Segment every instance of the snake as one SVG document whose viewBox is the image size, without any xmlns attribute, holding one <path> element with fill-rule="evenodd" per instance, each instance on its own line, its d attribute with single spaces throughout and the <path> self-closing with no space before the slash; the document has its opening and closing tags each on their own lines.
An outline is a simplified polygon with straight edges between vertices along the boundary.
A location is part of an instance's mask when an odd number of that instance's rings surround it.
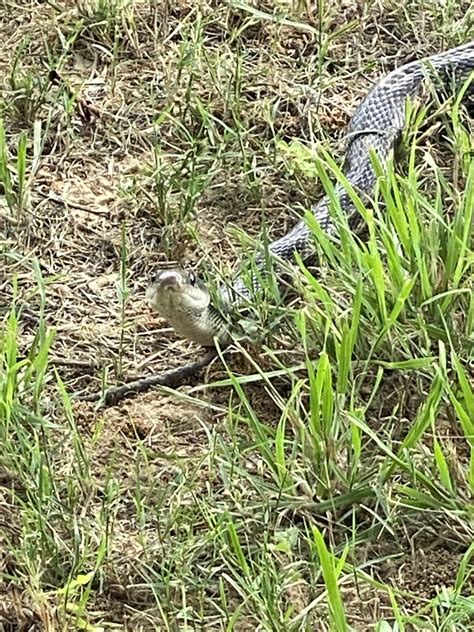
<svg viewBox="0 0 474 632">
<path fill-rule="evenodd" d="M 373 197 L 378 176 L 374 154 L 383 173 L 407 125 L 407 101 L 422 97 L 428 81 L 438 96 L 452 88 L 459 89 L 467 83 L 467 93 L 472 96 L 473 88 L 472 74 L 474 69 L 474 40 L 443 52 L 409 62 L 393 70 L 376 83 L 356 109 L 347 128 L 345 153 L 342 168 L 343 178 L 337 178 L 332 195 L 325 195 L 311 207 L 311 212 L 324 233 L 337 239 L 337 228 L 330 208 L 336 199 L 351 231 L 362 235 L 365 222 L 355 203 L 351 188 L 366 205 Z M 286 235 L 264 245 L 267 250 L 256 255 L 250 282 L 242 274 L 243 265 L 233 280 L 219 285 L 214 301 L 208 286 L 193 270 L 180 267 L 159 269 L 154 272 L 146 293 L 149 306 L 168 322 L 178 335 L 205 347 L 229 344 L 233 334 L 228 315 L 233 309 L 250 302 L 261 284 L 261 276 L 258 272 L 268 266 L 268 254 L 273 260 L 294 261 L 296 252 L 303 261 L 315 254 L 314 233 L 303 216 Z"/>
</svg>

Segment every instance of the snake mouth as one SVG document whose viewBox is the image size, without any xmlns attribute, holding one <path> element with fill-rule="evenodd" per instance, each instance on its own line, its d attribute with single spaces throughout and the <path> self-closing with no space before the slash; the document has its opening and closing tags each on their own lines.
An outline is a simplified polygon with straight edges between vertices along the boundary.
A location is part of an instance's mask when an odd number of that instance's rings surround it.
<svg viewBox="0 0 474 632">
<path fill-rule="evenodd" d="M 204 312 L 207 308 L 210 301 L 210 297 L 205 285 L 195 277 L 194 273 L 176 269 L 158 271 L 151 283 L 146 294 L 150 307 L 159 313 L 168 320 L 174 320 L 174 314 L 193 312 L 194 316 L 198 313 Z"/>
<path fill-rule="evenodd" d="M 177 271 L 173 270 L 165 271 L 160 274 L 158 279 L 155 280 L 155 284 L 158 285 L 161 290 L 173 290 L 177 291 L 183 288 L 184 282 L 183 276 Z"/>
<path fill-rule="evenodd" d="M 156 304 L 164 303 L 168 303 L 170 300 L 174 302 L 179 301 L 179 297 L 184 293 L 186 284 L 183 275 L 177 270 L 161 271 L 151 282 L 146 293 L 146 297 L 148 302 L 151 307 L 156 309 Z"/>
</svg>

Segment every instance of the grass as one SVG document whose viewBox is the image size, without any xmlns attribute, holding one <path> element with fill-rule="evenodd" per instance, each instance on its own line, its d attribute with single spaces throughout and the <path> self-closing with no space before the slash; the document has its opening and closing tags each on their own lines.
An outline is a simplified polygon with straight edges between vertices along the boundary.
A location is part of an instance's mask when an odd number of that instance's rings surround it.
<svg viewBox="0 0 474 632">
<path fill-rule="evenodd" d="M 367 2 L 360 11 L 353 3 L 224 3 L 80 2 L 37 2 L 2 4 L 0 162 L 2 241 L 2 332 L 0 338 L 0 623 L 7 629 L 110 630 L 470 630 L 473 622 L 474 354 L 473 243 L 474 175 L 471 122 L 460 96 L 407 109 L 409 124 L 395 162 L 381 175 L 372 209 L 356 201 L 369 229 L 365 241 L 353 235 L 336 205 L 333 211 L 342 238 L 335 244 L 309 220 L 321 265 L 308 269 L 300 262 L 290 269 L 295 292 L 287 302 L 270 282 L 253 310 L 254 343 L 242 338 L 194 387 L 151 392 L 104 410 L 74 400 L 74 394 L 95 391 L 122 378 L 159 373 L 200 354 L 150 315 L 142 302 L 148 279 L 154 268 L 176 258 L 205 271 L 210 278 L 229 278 L 231 267 L 254 253 L 254 240 L 283 234 L 319 195 L 332 194 L 340 173 L 344 126 L 371 84 L 401 62 L 472 39 L 470 2 Z M 48 81 L 53 70 L 68 83 Z"/>
</svg>

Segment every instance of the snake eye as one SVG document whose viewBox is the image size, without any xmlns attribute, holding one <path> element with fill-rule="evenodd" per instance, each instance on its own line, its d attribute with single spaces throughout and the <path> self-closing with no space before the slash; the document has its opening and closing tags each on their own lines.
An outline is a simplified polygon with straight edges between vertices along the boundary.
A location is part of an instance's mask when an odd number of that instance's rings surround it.
<svg viewBox="0 0 474 632">
<path fill-rule="evenodd" d="M 190 272 L 189 275 L 189 282 L 193 288 L 196 284 L 196 277 L 193 272 Z"/>
<path fill-rule="evenodd" d="M 161 273 L 161 271 L 156 272 L 156 271 L 149 275 L 149 284 L 152 285 L 158 283 Z"/>
</svg>

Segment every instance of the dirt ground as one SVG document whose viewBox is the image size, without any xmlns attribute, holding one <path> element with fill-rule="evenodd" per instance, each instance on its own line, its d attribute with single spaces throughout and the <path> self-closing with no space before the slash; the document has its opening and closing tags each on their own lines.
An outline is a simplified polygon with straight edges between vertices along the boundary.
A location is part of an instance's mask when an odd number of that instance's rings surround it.
<svg viewBox="0 0 474 632">
<path fill-rule="evenodd" d="M 13 299 L 12 278 L 17 277 L 17 305 L 21 307 L 21 351 L 26 352 L 34 340 L 41 309 L 48 326 L 56 330 L 50 359 L 71 395 L 98 392 L 105 378 L 108 384 L 157 374 L 202 357 L 200 348 L 181 339 L 147 307 L 144 296 L 149 279 L 157 267 L 176 262 L 205 267 L 209 256 L 233 267 L 238 240 L 231 225 L 258 236 L 263 208 L 272 237 L 282 234 L 292 225 L 297 210 L 320 193 L 310 181 L 300 180 L 296 186 L 284 163 L 272 158 L 271 139 L 290 140 L 318 135 L 337 156 L 342 156 L 344 128 L 367 89 L 380 77 L 403 62 L 446 48 L 446 34 L 432 11 L 420 18 L 418 3 L 344 1 L 328 8 L 325 26 L 328 35 L 323 56 L 315 35 L 293 25 L 261 20 L 221 2 L 135 2 L 113 22 L 101 20 L 92 2 L 0 2 L 0 75 L 4 92 L 2 110 L 12 152 L 22 132 L 41 137 L 42 151 L 29 185 L 24 213 L 14 220 L 0 197 L 0 227 L 2 234 L 2 313 L 6 313 Z M 120 629 L 156 629 L 146 613 L 151 597 L 133 563 L 143 554 L 131 495 L 127 491 L 140 475 L 134 464 L 137 440 L 152 454 L 142 492 L 149 496 L 158 493 L 151 480 L 166 484 L 178 475 L 176 459 L 200 464 L 193 471 L 193 496 L 212 491 L 224 501 L 223 481 L 213 473 L 206 457 L 230 405 L 227 389 L 192 391 L 195 385 L 228 377 L 219 361 L 180 390 L 181 396 L 153 390 L 101 410 L 89 403 L 74 403 L 74 413 L 90 454 L 92 477 L 101 482 L 112 462 L 123 493 L 114 519 L 121 525 L 101 599 L 93 607 Z M 470 534 L 434 538 L 436 519 L 425 532 L 383 532 L 370 552 L 388 560 L 369 572 L 373 579 L 428 599 L 454 579 Z M 3 582 L 4 597 L 0 609 L 1 627 L 6 630 L 54 629 L 54 607 L 29 603 L 25 593 Z M 230 125 L 235 114 L 228 106 L 230 89 L 240 107 L 244 164 L 237 143 L 230 143 L 224 155 L 215 157 L 213 139 L 205 136 L 197 96 L 213 116 Z M 355 629 L 363 630 L 390 609 L 388 595 L 355 584 L 342 586 Z M 271 426 L 277 418 L 268 397 L 261 399 L 257 388 L 251 402 Z M 189 156 L 198 156 L 193 163 L 203 189 L 194 193 L 189 184 Z M 316 5 L 308 1 L 300 20 L 317 28 Z M 251 365 L 236 354 L 229 360 L 236 371 L 251 372 Z M 203 41 L 192 41 L 192 26 L 199 17 L 203 22 Z M 297 591 L 289 596 L 302 611 L 311 596 Z M 252 188 L 244 172 L 256 162 L 260 176 Z M 244 51 L 240 82 L 235 81 L 234 57 Z M 46 289 L 44 300 L 39 289 L 36 259 Z M 127 288 L 122 306 L 119 287 L 124 274 Z M 261 2 L 257 9 L 272 12 L 273 3 Z M 453 17 L 453 25 L 462 19 L 462 2 Z M 102 427 L 100 442 L 92 440 L 98 424 Z M 195 629 L 224 629 L 210 622 Z M 162 160 L 161 177 L 156 176 L 157 160 Z M 255 629 L 255 619 L 249 617 L 247 630 Z M 193 502 L 187 496 L 168 502 Z M 7 497 L 11 481 L 1 487 Z M 159 555 L 159 540 L 150 549 Z M 90 512 L 98 511 L 96 502 L 91 501 Z M 2 567 L 14 575 L 6 560 Z M 58 75 L 47 75 L 53 65 Z"/>
</svg>

